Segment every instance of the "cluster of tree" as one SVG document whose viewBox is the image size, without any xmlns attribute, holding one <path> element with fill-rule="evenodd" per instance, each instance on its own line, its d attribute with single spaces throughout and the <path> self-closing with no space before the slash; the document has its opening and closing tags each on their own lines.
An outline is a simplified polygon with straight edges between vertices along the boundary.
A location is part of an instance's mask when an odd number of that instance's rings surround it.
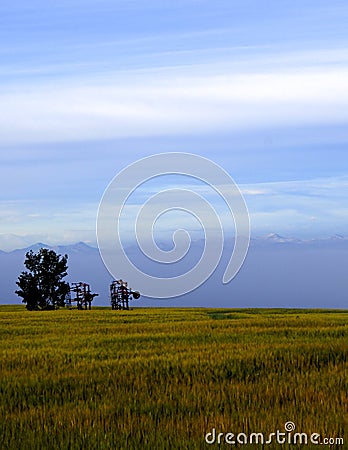
<svg viewBox="0 0 348 450">
<path fill-rule="evenodd" d="M 56 309 L 65 305 L 65 301 L 70 289 L 69 284 L 62 280 L 67 274 L 67 265 L 68 255 L 61 256 L 57 254 L 52 250 L 42 248 L 36 254 L 31 250 L 26 254 L 25 266 L 28 270 L 21 273 L 16 283 L 20 289 L 15 291 L 18 296 L 22 297 L 22 302 L 25 303 L 28 310 L 39 310 Z"/>
</svg>

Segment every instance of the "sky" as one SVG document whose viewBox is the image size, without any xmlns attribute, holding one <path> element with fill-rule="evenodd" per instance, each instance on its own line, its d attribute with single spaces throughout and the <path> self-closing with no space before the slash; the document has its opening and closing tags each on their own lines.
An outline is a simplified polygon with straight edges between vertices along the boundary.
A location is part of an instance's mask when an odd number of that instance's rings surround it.
<svg viewBox="0 0 348 450">
<path fill-rule="evenodd" d="M 252 234 L 256 236 L 274 232 L 301 238 L 325 237 L 335 234 L 348 235 L 348 28 L 348 4 L 343 1 L 265 1 L 152 0 L 48 1 L 34 0 L 27 2 L 14 0 L 0 4 L 0 249 L 9 250 L 41 241 L 50 244 L 65 244 L 81 241 L 95 243 L 95 225 L 98 206 L 105 189 L 119 171 L 139 159 L 156 153 L 177 152 L 193 153 L 211 159 L 229 173 L 244 194 L 250 217 Z M 174 181 L 163 178 L 135 194 L 133 204 L 141 205 L 145 191 L 150 194 Z M 185 186 L 193 187 L 197 182 L 185 179 Z M 163 229 L 168 229 L 168 221 L 163 221 Z M 187 223 L 180 215 L 180 224 Z"/>
</svg>

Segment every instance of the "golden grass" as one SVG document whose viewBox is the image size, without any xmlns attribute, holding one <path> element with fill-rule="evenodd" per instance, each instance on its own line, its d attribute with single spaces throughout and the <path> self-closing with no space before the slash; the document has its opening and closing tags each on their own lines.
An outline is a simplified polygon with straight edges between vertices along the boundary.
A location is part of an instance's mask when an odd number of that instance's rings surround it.
<svg viewBox="0 0 348 450">
<path fill-rule="evenodd" d="M 137 309 L 130 311 L 113 311 L 109 309 L 95 309 L 91 311 L 64 310 L 44 312 L 29 312 L 20 307 L 0 307 L 1 358 L 0 363 L 0 437 L 3 449 L 169 449 L 199 449 L 213 447 L 204 443 L 204 435 L 214 427 L 221 432 L 271 432 L 277 429 L 284 430 L 284 423 L 290 420 L 296 423 L 297 430 L 309 433 L 316 432 L 325 437 L 343 436 L 347 423 L 347 399 L 348 311 L 291 310 Z M 245 448 L 264 448 L 249 445 Z M 271 445 L 265 448 L 281 448 Z"/>
</svg>

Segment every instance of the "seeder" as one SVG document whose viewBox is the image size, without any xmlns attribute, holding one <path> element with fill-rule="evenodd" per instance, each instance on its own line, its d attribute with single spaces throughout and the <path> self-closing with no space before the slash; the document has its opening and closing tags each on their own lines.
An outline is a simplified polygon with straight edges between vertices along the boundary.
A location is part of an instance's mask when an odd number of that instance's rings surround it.
<svg viewBox="0 0 348 450">
<path fill-rule="evenodd" d="M 81 310 L 83 309 L 87 310 L 87 309 L 91 310 L 91 304 L 95 297 L 100 294 L 95 293 L 91 293 L 89 284 L 82 282 L 75 282 L 77 283 L 72 283 L 70 289 L 70 294 L 72 291 L 75 295 L 75 298 L 71 298 L 71 293 L 69 297 L 66 302 L 68 307 L 75 301 L 77 305 L 77 309 Z"/>
<path fill-rule="evenodd" d="M 112 309 L 117 310 L 129 310 L 129 300 L 136 300 L 140 298 L 140 294 L 138 291 L 134 291 L 128 287 L 126 282 L 121 279 L 113 281 L 110 285 L 110 297 L 111 305 Z"/>
</svg>

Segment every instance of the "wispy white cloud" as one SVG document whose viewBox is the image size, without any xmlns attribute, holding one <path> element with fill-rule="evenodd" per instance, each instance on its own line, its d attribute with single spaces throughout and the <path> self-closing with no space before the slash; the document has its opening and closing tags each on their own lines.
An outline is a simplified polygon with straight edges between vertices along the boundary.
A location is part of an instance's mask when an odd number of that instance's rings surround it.
<svg viewBox="0 0 348 450">
<path fill-rule="evenodd" d="M 84 203 L 72 206 L 63 203 L 58 205 L 48 200 L 42 201 L 0 201 L 0 218 L 1 222 L 0 245 L 0 250 L 9 250 L 34 243 L 40 241 L 48 244 L 73 243 L 82 240 L 89 242 L 95 242 L 95 223 L 97 208 L 98 204 Z"/>
<path fill-rule="evenodd" d="M 239 185 L 240 189 L 244 195 L 250 213 L 252 232 L 256 234 L 274 232 L 284 233 L 295 236 L 326 236 L 337 233 L 348 235 L 348 212 L 345 205 L 348 197 L 348 177 L 332 177 L 313 179 Z M 48 201 L 39 205 L 32 202 L 7 201 L 0 203 L 2 230 L 0 237 L 0 249 L 9 250 L 39 241 L 54 245 L 59 243 L 66 244 L 83 240 L 91 243 L 95 242 L 95 223 L 98 204 L 83 204 L 73 207 L 62 204 L 58 209 Z M 187 229 L 193 238 L 202 237 L 202 228 L 196 218 L 184 211 L 172 211 L 164 214 L 155 222 L 156 215 L 150 208 L 143 218 L 142 229 L 150 230 L 154 224 L 154 234 L 160 239 L 169 239 L 177 228 Z M 135 191 L 131 202 L 126 204 L 121 221 L 122 236 L 126 241 L 134 239 L 134 226 L 138 212 L 148 199 L 158 192 L 159 186 L 154 182 Z M 194 191 L 205 198 L 215 209 L 226 232 L 233 232 L 233 219 L 227 206 L 219 195 L 209 186 L 195 182 L 191 184 L 187 180 L 181 188 Z M 110 207 L 110 239 L 113 238 L 116 225 L 111 204 Z M 198 209 L 190 197 L 182 207 L 192 211 Z M 164 211 L 168 209 L 168 202 L 162 204 L 156 202 L 156 211 Z M 209 228 L 210 224 L 201 217 L 205 227 Z M 166 189 L 164 180 L 161 189 Z M 172 184 L 167 188 L 173 188 Z"/>
<path fill-rule="evenodd" d="M 0 130 L 3 145 L 24 142 L 54 142 L 141 136 L 153 136 L 217 132 L 264 127 L 343 124 L 348 120 L 348 66 L 333 67 L 295 71 L 271 71 L 263 73 L 226 73 L 222 75 L 187 74 L 181 75 L 160 71 L 130 77 L 120 76 L 76 80 L 54 81 L 38 84 L 20 84 L 0 93 Z"/>
<path fill-rule="evenodd" d="M 244 195 L 249 211 L 253 234 L 276 232 L 289 234 L 295 236 L 325 236 L 337 233 L 348 234 L 347 209 L 344 202 L 348 197 L 348 177 L 332 177 L 314 179 L 240 185 L 239 188 Z M 158 201 L 156 205 L 156 214 L 152 214 L 152 209 L 148 208 L 147 213 L 142 218 L 147 223 L 142 223 L 142 228 L 149 230 L 149 236 L 153 225 L 155 236 L 165 236 L 170 239 L 176 229 L 185 228 L 195 237 L 199 231 L 202 238 L 202 229 L 199 223 L 193 219 L 189 211 L 196 211 L 196 206 L 192 198 L 188 197 L 187 201 L 182 206 L 189 212 L 167 212 L 170 203 Z M 222 223 L 224 231 L 230 233 L 234 231 L 233 218 L 229 209 L 220 196 L 210 186 L 187 182 L 182 188 L 195 191 L 205 198 L 215 210 Z M 123 235 L 126 240 L 134 236 L 134 226 L 139 209 L 156 193 L 156 188 L 153 184 L 150 188 L 144 186 L 134 193 L 132 203 L 125 206 L 121 222 Z M 110 205 L 110 239 L 115 230 L 115 219 L 112 214 L 112 209 Z M 165 212 L 155 224 L 155 219 L 159 210 Z M 201 216 L 205 228 L 213 226 Z"/>
</svg>

